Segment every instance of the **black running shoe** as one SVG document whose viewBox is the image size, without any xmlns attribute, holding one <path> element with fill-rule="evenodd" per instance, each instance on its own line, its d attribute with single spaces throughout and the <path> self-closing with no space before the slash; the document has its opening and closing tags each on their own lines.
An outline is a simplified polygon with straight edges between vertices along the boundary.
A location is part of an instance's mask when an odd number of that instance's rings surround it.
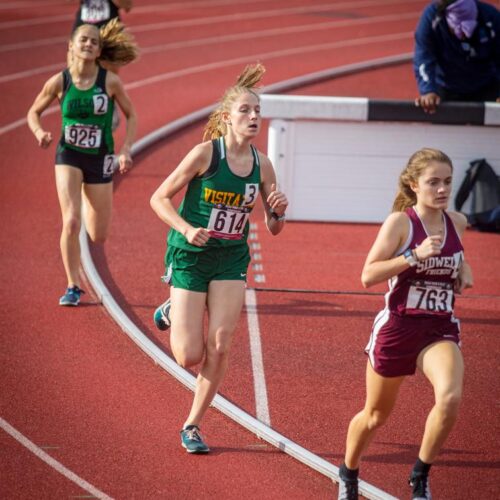
<svg viewBox="0 0 500 500">
<path fill-rule="evenodd" d="M 430 491 L 429 480 L 428 475 L 422 475 L 412 474 L 409 480 L 409 484 L 412 488 L 412 500 L 432 500 L 432 496 Z"/>
<path fill-rule="evenodd" d="M 338 500 L 358 500 L 358 481 L 357 477 L 352 477 L 350 478 L 346 475 L 347 469 L 344 463 L 339 470 L 339 487 Z M 355 473 L 357 475 L 357 469 Z"/>
</svg>

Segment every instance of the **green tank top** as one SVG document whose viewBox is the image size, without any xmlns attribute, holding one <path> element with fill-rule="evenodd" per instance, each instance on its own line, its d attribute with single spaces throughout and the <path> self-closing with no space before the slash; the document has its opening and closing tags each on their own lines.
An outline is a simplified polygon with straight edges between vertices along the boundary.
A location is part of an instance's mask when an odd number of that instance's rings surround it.
<svg viewBox="0 0 500 500">
<path fill-rule="evenodd" d="M 111 126 L 114 106 L 114 101 L 107 95 L 105 85 L 107 71 L 99 67 L 95 84 L 87 90 L 80 90 L 73 84 L 69 69 L 63 71 L 63 95 L 61 101 L 62 127 L 61 137 L 58 147 L 64 149 L 69 148 L 83 153 L 104 155 L 113 154 L 114 146 Z"/>
<path fill-rule="evenodd" d="M 224 140 L 222 137 L 212 141 L 213 147 L 213 154 L 210 167 L 202 176 L 193 178 L 188 185 L 186 193 L 178 210 L 179 215 L 195 227 L 203 227 L 209 230 L 211 237 L 205 247 L 198 247 L 190 244 L 182 234 L 172 228 L 169 232 L 167 241 L 169 245 L 193 251 L 202 251 L 207 248 L 224 247 L 239 245 L 246 245 L 249 228 L 249 216 L 258 198 L 261 179 L 259 157 L 256 149 L 251 146 L 254 159 L 251 173 L 245 177 L 241 177 L 233 173 L 228 165 Z"/>
</svg>

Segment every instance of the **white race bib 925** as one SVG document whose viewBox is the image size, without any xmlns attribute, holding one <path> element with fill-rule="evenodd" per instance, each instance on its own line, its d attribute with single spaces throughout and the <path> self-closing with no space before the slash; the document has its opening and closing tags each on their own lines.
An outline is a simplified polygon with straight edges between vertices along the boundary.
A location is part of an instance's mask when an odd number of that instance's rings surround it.
<svg viewBox="0 0 500 500">
<path fill-rule="evenodd" d="M 75 124 L 65 126 L 64 134 L 66 143 L 82 148 L 91 149 L 100 147 L 102 132 L 99 127 L 88 125 Z"/>
</svg>

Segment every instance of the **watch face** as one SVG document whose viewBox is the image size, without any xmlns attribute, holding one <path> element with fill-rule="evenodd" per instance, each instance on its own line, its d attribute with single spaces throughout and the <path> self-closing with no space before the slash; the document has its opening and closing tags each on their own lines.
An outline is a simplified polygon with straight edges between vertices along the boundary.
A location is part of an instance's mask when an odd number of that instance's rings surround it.
<svg viewBox="0 0 500 500">
<path fill-rule="evenodd" d="M 404 257 L 410 265 L 410 266 L 414 267 L 413 266 L 417 265 L 417 261 L 414 256 L 413 253 L 412 249 L 409 249 L 405 251 L 403 255 Z"/>
</svg>

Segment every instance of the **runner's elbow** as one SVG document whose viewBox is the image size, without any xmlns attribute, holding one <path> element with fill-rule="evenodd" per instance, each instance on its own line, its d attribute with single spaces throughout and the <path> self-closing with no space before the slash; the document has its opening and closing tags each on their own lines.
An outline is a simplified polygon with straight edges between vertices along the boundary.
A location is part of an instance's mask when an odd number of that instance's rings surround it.
<svg viewBox="0 0 500 500">
<path fill-rule="evenodd" d="M 373 278 L 367 271 L 363 270 L 361 277 L 361 282 L 364 288 L 368 288 L 375 284 L 375 282 L 373 279 Z"/>
</svg>

